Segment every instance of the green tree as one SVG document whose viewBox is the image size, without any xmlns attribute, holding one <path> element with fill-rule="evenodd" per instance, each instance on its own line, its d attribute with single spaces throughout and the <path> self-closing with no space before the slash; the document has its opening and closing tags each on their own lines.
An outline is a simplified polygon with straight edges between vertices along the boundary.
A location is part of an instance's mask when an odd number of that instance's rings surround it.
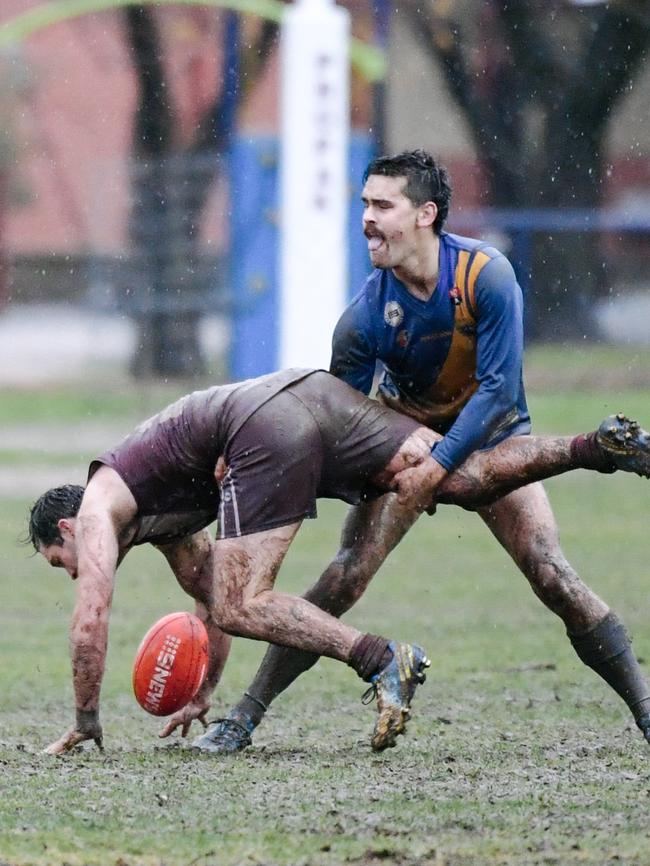
<svg viewBox="0 0 650 866">
<path fill-rule="evenodd" d="M 134 260 L 134 291 L 138 336 L 131 370 L 137 376 L 174 376 L 193 377 L 204 371 L 205 365 L 199 341 L 199 325 L 204 297 L 216 276 L 212 271 L 213 264 L 201 254 L 199 237 L 206 200 L 222 164 L 221 158 L 228 146 L 231 116 L 223 83 L 217 89 L 215 100 L 200 120 L 189 143 L 180 149 L 173 134 L 177 107 L 173 104 L 165 77 L 164 48 L 159 31 L 156 10 L 149 6 L 129 6 L 124 11 L 127 39 L 138 84 L 138 98 L 133 127 L 132 209 L 130 231 Z M 277 35 L 277 23 L 263 20 L 258 29 L 256 39 L 241 56 L 241 66 L 247 82 L 254 82 L 271 54 Z"/>
<path fill-rule="evenodd" d="M 402 9 L 431 62 L 442 70 L 452 96 L 467 120 L 489 187 L 489 204 L 511 208 L 596 209 L 602 202 L 606 171 L 605 136 L 616 106 L 646 59 L 650 40 L 650 5 L 639 0 L 586 4 L 556 0 L 541 3 L 518 0 L 485 0 L 478 4 L 449 0 L 405 0 Z M 597 293 L 604 278 L 598 233 L 580 230 L 560 232 L 538 231 L 533 235 L 531 289 L 528 297 L 530 338 L 548 340 L 597 336 L 589 301 Z"/>
<path fill-rule="evenodd" d="M 2 120 L 0 127 L 0 311 L 5 307 L 9 299 L 9 268 L 5 237 L 6 217 L 11 203 L 19 202 L 24 191 L 14 171 L 16 151 L 16 130 L 18 111 L 19 95 L 29 84 L 29 77 L 20 56 L 16 55 L 0 57 L 0 116 Z"/>
</svg>

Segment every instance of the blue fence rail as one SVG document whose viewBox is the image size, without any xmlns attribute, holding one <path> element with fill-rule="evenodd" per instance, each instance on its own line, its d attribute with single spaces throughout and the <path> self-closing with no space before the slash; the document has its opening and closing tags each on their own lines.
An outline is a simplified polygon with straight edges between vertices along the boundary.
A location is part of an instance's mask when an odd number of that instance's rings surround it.
<svg viewBox="0 0 650 866">
<path fill-rule="evenodd" d="M 634 235 L 641 235 L 650 241 L 650 212 L 633 211 L 621 208 L 583 209 L 579 208 L 562 210 L 549 208 L 529 209 L 499 208 L 484 208 L 466 209 L 455 212 L 449 223 L 449 230 L 461 234 L 483 237 L 497 232 L 508 236 L 511 249 L 503 251 L 512 259 L 519 281 L 525 293 L 529 290 L 534 236 L 540 233 L 593 233 L 615 235 L 619 241 Z"/>
</svg>

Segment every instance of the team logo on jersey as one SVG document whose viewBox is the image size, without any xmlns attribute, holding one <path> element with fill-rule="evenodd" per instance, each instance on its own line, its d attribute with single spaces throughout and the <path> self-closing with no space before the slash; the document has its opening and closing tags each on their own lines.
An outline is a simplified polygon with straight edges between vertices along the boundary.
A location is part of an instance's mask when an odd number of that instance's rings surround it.
<svg viewBox="0 0 650 866">
<path fill-rule="evenodd" d="M 455 287 L 450 290 L 449 295 L 453 302 L 456 306 L 460 305 L 462 301 L 460 289 L 457 287 Z"/>
<path fill-rule="evenodd" d="M 386 303 L 384 311 L 384 319 L 386 323 L 392 327 L 398 327 L 402 322 L 404 318 L 404 312 L 400 304 L 395 301 L 390 301 Z"/>
</svg>

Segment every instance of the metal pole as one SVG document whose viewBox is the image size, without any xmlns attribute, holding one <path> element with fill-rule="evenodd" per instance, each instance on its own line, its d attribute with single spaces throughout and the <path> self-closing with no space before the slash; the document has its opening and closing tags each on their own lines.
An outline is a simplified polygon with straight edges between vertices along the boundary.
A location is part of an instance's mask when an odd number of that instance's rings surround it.
<svg viewBox="0 0 650 866">
<path fill-rule="evenodd" d="M 372 132 L 377 154 L 385 154 L 388 148 L 386 122 L 386 82 L 383 78 L 372 86 L 373 120 Z M 388 52 L 390 30 L 391 6 L 389 0 L 373 0 L 372 6 L 374 19 L 375 40 L 384 51 Z"/>
</svg>

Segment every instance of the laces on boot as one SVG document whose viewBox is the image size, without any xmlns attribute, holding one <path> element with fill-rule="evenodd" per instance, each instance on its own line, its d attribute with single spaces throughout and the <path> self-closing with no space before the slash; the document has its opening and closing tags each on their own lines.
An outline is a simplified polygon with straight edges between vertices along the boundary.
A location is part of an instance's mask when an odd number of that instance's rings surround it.
<svg viewBox="0 0 650 866">
<path fill-rule="evenodd" d="M 363 694 L 360 700 L 363 705 L 368 705 L 372 703 L 376 699 L 377 695 L 377 688 L 375 683 L 372 683 L 369 687 Z"/>
</svg>

